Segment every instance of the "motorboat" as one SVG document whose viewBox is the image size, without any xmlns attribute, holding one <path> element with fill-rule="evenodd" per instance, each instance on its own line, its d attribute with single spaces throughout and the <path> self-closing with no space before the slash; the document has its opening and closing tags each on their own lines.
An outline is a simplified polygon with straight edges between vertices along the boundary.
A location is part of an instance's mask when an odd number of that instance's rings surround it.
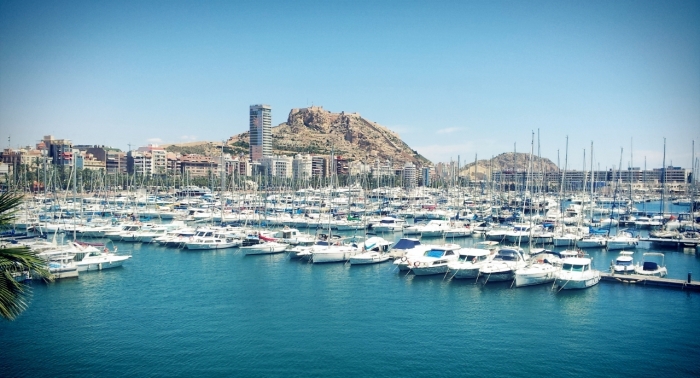
<svg viewBox="0 0 700 378">
<path fill-rule="evenodd" d="M 608 239 L 607 244 L 607 249 L 610 250 L 633 249 L 637 247 L 639 240 L 638 238 L 632 236 L 632 234 L 627 232 L 621 232 L 615 236 Z"/>
<path fill-rule="evenodd" d="M 389 251 L 391 243 L 380 237 L 372 237 L 363 242 L 363 250 L 366 251 L 350 257 L 349 261 L 351 265 L 370 264 L 388 261 L 391 257 Z"/>
<path fill-rule="evenodd" d="M 485 236 L 487 240 L 500 241 L 498 242 L 505 240 L 507 233 L 511 230 L 508 228 L 501 227 L 497 227 L 489 230 L 484 233 Z"/>
<path fill-rule="evenodd" d="M 404 219 L 389 217 L 385 217 L 380 219 L 378 223 L 373 223 L 371 229 L 375 232 L 381 233 L 386 232 L 390 232 L 401 231 L 406 223 Z"/>
<path fill-rule="evenodd" d="M 430 246 L 422 245 L 418 239 L 412 238 L 401 238 L 393 247 L 390 253 L 395 259 L 393 264 L 397 266 L 400 271 L 406 271 L 410 270 L 409 264 L 411 259 L 422 255 Z"/>
<path fill-rule="evenodd" d="M 60 249 L 38 253 L 37 257 L 45 260 L 49 271 L 55 279 L 79 277 L 78 268 L 74 260 L 75 254 L 73 251 L 69 251 L 64 248 L 60 248 Z"/>
<path fill-rule="evenodd" d="M 582 235 L 575 233 L 566 233 L 557 235 L 552 238 L 552 242 L 555 247 L 566 247 L 575 246 L 578 240 L 582 239 Z"/>
<path fill-rule="evenodd" d="M 635 268 L 633 258 L 634 252 L 628 251 L 622 251 L 615 261 L 612 265 L 612 269 L 615 274 L 631 274 L 635 272 Z"/>
<path fill-rule="evenodd" d="M 420 235 L 423 237 L 442 237 L 445 231 L 450 228 L 449 221 L 433 219 L 426 224 L 422 225 L 419 224 L 406 227 L 402 230 L 404 235 Z"/>
<path fill-rule="evenodd" d="M 421 275 L 444 274 L 448 271 L 448 263 L 452 261 L 457 261 L 459 256 L 457 253 L 461 246 L 454 244 L 448 244 L 444 245 L 433 245 L 421 255 L 410 260 L 409 265 L 412 272 L 416 275 Z"/>
<path fill-rule="evenodd" d="M 304 244 L 307 243 L 312 242 L 316 239 L 314 237 L 308 234 L 302 233 L 296 228 L 284 227 L 283 229 L 274 233 L 269 237 L 276 239 L 276 241 L 283 243 L 287 243 L 292 245 L 296 245 L 300 243 Z"/>
<path fill-rule="evenodd" d="M 196 236 L 192 238 L 192 240 L 185 242 L 185 248 L 192 250 L 202 250 L 225 249 L 240 246 L 242 241 L 224 233 L 207 231 L 204 236 Z"/>
<path fill-rule="evenodd" d="M 102 270 L 112 268 L 121 267 L 124 262 L 133 256 L 127 255 L 118 255 L 110 251 L 105 247 L 101 250 L 93 246 L 76 246 L 76 248 L 80 251 L 75 254 L 74 260 L 79 272 L 86 271 Z M 115 247 L 113 252 L 117 252 L 117 247 Z"/>
<path fill-rule="evenodd" d="M 508 231 L 505 236 L 506 240 L 512 243 L 528 243 L 530 239 L 531 235 L 533 231 L 531 226 L 524 224 L 515 224 L 512 230 Z"/>
<path fill-rule="evenodd" d="M 592 269 L 592 262 L 591 258 L 585 257 L 567 257 L 562 260 L 562 267 L 558 272 L 555 281 L 555 286 L 559 287 L 560 290 L 567 289 L 582 289 L 590 287 L 597 284 L 600 280 L 601 275 L 599 271 Z"/>
<path fill-rule="evenodd" d="M 557 273 L 561 266 L 561 256 L 559 253 L 543 249 L 532 251 L 528 264 L 521 268 L 515 270 L 515 286 L 518 287 L 538 285 L 552 282 L 555 280 Z"/>
<path fill-rule="evenodd" d="M 241 249 L 245 255 L 252 255 L 271 254 L 284 252 L 290 244 L 280 243 L 271 238 L 258 234 L 258 237 L 248 237 L 242 241 Z"/>
<path fill-rule="evenodd" d="M 334 241 L 328 240 L 330 241 L 319 241 L 311 248 L 311 259 L 313 263 L 319 263 L 342 262 L 348 261 L 352 257 L 361 253 L 359 246 L 352 244 L 343 244 L 340 240 Z"/>
<path fill-rule="evenodd" d="M 479 277 L 483 277 L 487 282 L 502 281 L 509 281 L 514 279 L 516 270 L 525 266 L 527 264 L 521 248 L 506 247 L 498 250 L 492 260 L 480 268 L 479 273 Z"/>
<path fill-rule="evenodd" d="M 451 226 L 444 231 L 444 238 L 454 238 L 467 237 L 472 235 L 472 230 L 468 226 L 461 223 L 461 222 L 457 222 L 449 225 Z"/>
<path fill-rule="evenodd" d="M 604 248 L 607 244 L 607 237 L 600 235 L 590 235 L 585 237 L 580 240 L 576 241 L 576 247 L 581 248 Z"/>
<path fill-rule="evenodd" d="M 636 266 L 634 272 L 640 275 L 650 276 L 663 277 L 667 275 L 667 269 L 664 264 L 664 259 L 665 257 L 663 253 L 648 252 L 643 254 L 643 260 L 642 264 Z M 660 257 L 660 262 L 651 260 L 659 260 L 650 258 L 651 256 Z"/>
<path fill-rule="evenodd" d="M 476 278 L 479 273 L 479 269 L 487 263 L 493 256 L 491 251 L 487 249 L 473 248 L 463 248 L 457 251 L 458 259 L 448 263 L 448 269 L 451 274 L 452 272 L 452 278 Z"/>
</svg>

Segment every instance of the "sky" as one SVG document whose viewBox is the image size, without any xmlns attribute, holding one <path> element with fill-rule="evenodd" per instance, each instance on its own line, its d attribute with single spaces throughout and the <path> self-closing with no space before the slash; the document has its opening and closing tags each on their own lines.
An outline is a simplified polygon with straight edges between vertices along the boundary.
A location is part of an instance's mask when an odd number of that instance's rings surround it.
<svg viewBox="0 0 700 378">
<path fill-rule="evenodd" d="M 342 1 L 0 1 L 0 147 L 34 145 L 45 135 L 72 140 L 74 144 L 101 144 L 126 150 L 153 143 L 162 144 L 195 141 L 220 141 L 247 130 L 249 105 L 262 103 L 272 105 L 273 126 L 286 121 L 290 109 L 316 105 L 333 112 L 355 112 L 398 133 L 408 145 L 434 162 L 481 159 L 512 151 L 530 152 L 533 132 L 535 154 L 540 154 L 569 169 L 580 169 L 590 165 L 590 145 L 594 143 L 594 167 L 608 170 L 617 165 L 653 168 L 661 167 L 666 137 L 666 164 L 691 168 L 693 140 L 697 143 L 695 156 L 700 158 L 700 1 Z"/>
</svg>

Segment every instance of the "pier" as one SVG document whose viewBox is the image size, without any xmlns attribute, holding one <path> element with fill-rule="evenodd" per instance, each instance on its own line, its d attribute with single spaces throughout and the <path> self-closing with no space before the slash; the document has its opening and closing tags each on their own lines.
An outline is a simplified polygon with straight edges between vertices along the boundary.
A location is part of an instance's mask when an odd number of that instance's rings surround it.
<svg viewBox="0 0 700 378">
<path fill-rule="evenodd" d="M 615 274 L 607 272 L 601 272 L 601 281 L 625 283 L 646 286 L 654 286 L 671 288 L 675 288 L 683 290 L 700 291 L 700 281 L 685 280 L 665 278 L 651 276 L 637 275 L 633 274 L 629 275 L 621 274 Z"/>
<path fill-rule="evenodd" d="M 693 248 L 700 245 L 700 240 L 696 239 L 681 239 L 659 238 L 641 238 L 640 241 L 643 242 L 649 242 L 654 244 L 660 247 L 671 248 L 676 248 L 680 249 L 685 248 Z"/>
</svg>

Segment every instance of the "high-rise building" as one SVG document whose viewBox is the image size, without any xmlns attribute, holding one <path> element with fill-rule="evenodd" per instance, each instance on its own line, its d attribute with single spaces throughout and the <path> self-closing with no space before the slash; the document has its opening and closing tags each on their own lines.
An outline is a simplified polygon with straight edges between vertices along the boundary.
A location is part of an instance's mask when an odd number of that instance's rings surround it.
<svg viewBox="0 0 700 378">
<path fill-rule="evenodd" d="M 264 157 L 272 157 L 271 105 L 250 105 L 250 130 L 249 134 L 250 156 L 251 161 L 261 160 Z"/>
<path fill-rule="evenodd" d="M 293 177 L 296 179 L 310 179 L 312 176 L 312 159 L 311 155 L 307 154 L 297 154 L 293 160 L 292 167 Z"/>
<path fill-rule="evenodd" d="M 402 176 L 403 182 L 403 186 L 407 189 L 416 187 L 417 179 L 417 170 L 415 165 L 411 162 L 406 162 L 403 168 L 403 172 Z"/>
</svg>

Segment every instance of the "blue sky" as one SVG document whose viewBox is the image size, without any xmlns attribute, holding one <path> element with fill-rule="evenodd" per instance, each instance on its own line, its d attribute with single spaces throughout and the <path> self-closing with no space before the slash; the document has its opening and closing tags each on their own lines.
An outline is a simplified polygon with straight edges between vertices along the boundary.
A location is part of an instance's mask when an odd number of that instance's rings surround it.
<svg viewBox="0 0 700 378">
<path fill-rule="evenodd" d="M 660 167 L 665 136 L 667 140 L 667 164 L 691 166 L 691 140 L 698 142 L 696 157 L 700 155 L 700 1 L 461 1 L 439 2 L 373 1 L 265 2 L 168 1 L 0 2 L 0 145 L 16 147 L 35 143 L 44 135 L 70 139 L 77 144 L 102 144 L 120 147 L 199 140 L 220 141 L 247 129 L 248 105 L 265 102 L 273 107 L 273 124 L 285 122 L 290 109 L 315 104 L 333 112 L 354 111 L 399 133 L 408 144 L 434 162 L 460 158 L 471 161 L 510 151 L 529 152 L 531 132 L 540 130 L 542 156 L 564 163 L 565 139 L 569 135 L 569 168 L 582 169 L 583 151 L 595 143 L 595 161 L 604 169 L 620 163 L 620 147 L 624 148 L 623 167 L 630 163 L 630 143 L 634 145 L 634 166 Z"/>
</svg>

